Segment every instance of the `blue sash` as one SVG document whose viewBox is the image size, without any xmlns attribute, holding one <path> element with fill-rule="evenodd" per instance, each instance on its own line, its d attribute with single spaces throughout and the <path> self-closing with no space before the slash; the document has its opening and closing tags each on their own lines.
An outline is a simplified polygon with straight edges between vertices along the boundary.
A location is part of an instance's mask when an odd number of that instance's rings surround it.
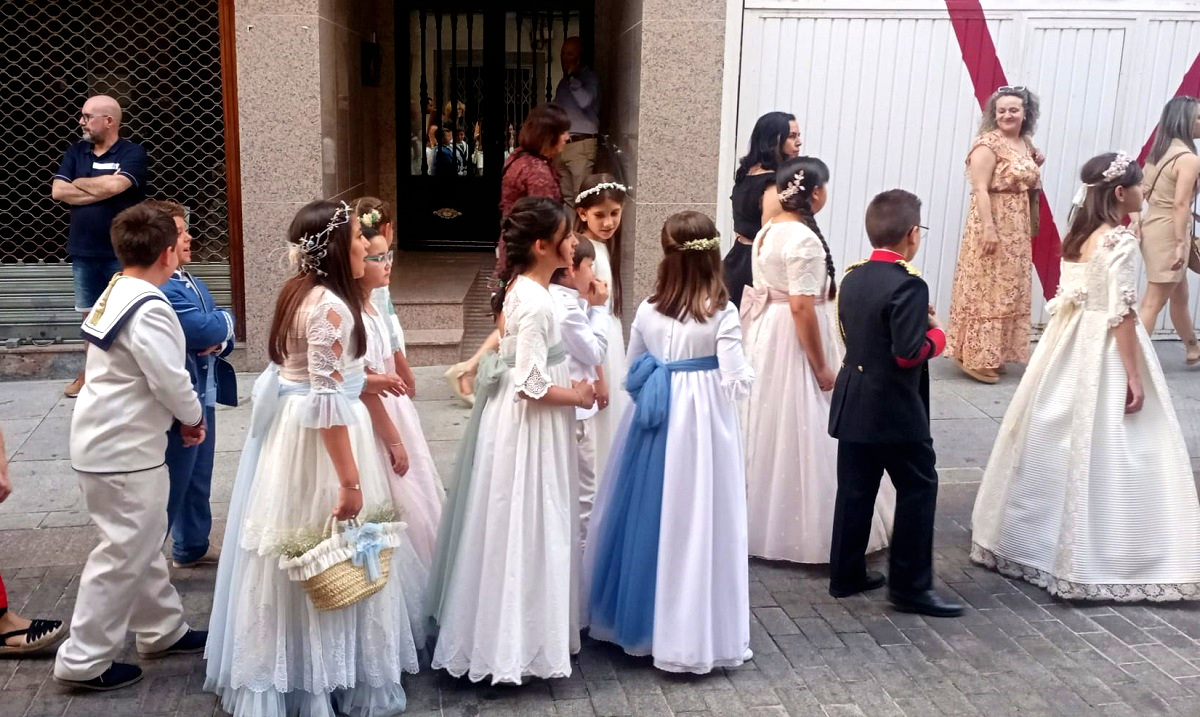
<svg viewBox="0 0 1200 717">
<path fill-rule="evenodd" d="M 671 404 L 671 373 L 715 370 L 719 368 L 717 356 L 688 359 L 665 364 L 649 353 L 644 353 L 633 362 L 626 378 L 626 388 L 636 405 L 611 495 L 611 504 L 605 507 L 596 549 L 589 601 L 593 636 L 613 641 L 635 654 L 650 650 L 653 633 L 658 551 L 669 413 Z"/>
</svg>

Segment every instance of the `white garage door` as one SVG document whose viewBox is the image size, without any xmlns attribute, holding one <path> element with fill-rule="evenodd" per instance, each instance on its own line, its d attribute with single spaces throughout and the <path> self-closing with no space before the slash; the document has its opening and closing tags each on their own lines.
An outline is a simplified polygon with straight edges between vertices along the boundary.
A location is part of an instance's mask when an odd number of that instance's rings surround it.
<svg viewBox="0 0 1200 717">
<path fill-rule="evenodd" d="M 981 117 L 974 87 L 945 2 L 815 2 L 747 0 L 741 20 L 740 66 L 736 70 L 736 112 L 727 109 L 723 157 L 739 157 L 746 149 L 755 120 L 766 111 L 783 110 L 796 114 L 804 137 L 804 152 L 827 161 L 833 174 L 830 205 L 818 218 L 840 268 L 865 256 L 870 251 L 861 225 L 865 206 L 875 193 L 898 186 L 916 192 L 924 201 L 930 235 L 917 261 L 930 285 L 936 307 L 946 316 L 969 192 L 964 173 L 966 155 Z M 1046 153 L 1045 191 L 1060 234 L 1065 234 L 1067 214 L 1083 161 L 1105 150 L 1124 149 L 1136 155 L 1152 133 L 1164 102 L 1173 95 L 1200 52 L 1200 2 L 1160 0 L 1149 13 L 1141 1 L 1098 0 L 1090 2 L 984 2 L 987 27 L 1009 83 L 1028 86 L 1040 96 L 1043 109 L 1034 142 Z M 719 219 L 723 236 L 733 236 L 729 204 L 733 169 L 722 176 Z M 1045 321 L 1041 285 L 1035 277 L 1034 323 Z M 1200 293 L 1193 275 L 1193 303 L 1200 305 Z M 981 52 L 983 43 L 971 42 L 971 52 Z"/>
</svg>

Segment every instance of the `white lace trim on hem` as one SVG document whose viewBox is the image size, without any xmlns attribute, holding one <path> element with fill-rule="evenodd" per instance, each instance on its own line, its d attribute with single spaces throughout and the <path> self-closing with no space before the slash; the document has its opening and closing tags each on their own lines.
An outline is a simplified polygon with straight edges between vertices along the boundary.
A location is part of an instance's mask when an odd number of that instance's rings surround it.
<svg viewBox="0 0 1200 717">
<path fill-rule="evenodd" d="M 1100 600 L 1122 602 L 1146 601 L 1159 602 L 1187 600 L 1200 600 L 1200 582 L 1187 583 L 1083 583 L 1059 578 L 1046 571 L 1007 559 L 973 542 L 970 553 L 971 560 L 985 567 L 995 570 L 1005 576 L 1024 580 L 1048 591 L 1051 595 L 1067 600 Z"/>
</svg>

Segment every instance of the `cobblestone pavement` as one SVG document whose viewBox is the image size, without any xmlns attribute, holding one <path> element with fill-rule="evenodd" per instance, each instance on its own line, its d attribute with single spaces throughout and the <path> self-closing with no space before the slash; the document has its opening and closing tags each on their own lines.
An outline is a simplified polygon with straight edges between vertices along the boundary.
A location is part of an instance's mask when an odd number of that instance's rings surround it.
<svg viewBox="0 0 1200 717">
<path fill-rule="evenodd" d="M 668 675 L 603 644 L 587 643 L 570 678 L 505 689 L 451 680 L 443 673 L 424 672 L 406 681 L 410 715 L 726 715 L 851 717 L 857 715 L 1200 715 L 1200 605 L 1139 606 L 1067 604 L 1050 598 L 1044 591 L 972 566 L 967 557 L 969 516 L 981 470 L 1018 377 L 1010 376 L 999 386 L 981 386 L 962 377 L 943 359 L 933 364 L 935 433 L 941 479 L 936 544 L 938 587 L 961 597 L 970 607 L 962 619 L 937 620 L 896 613 L 885 603 L 883 591 L 839 601 L 828 596 L 826 570 L 755 561 L 751 568 L 753 663 L 701 677 Z M 0 417 L 13 461 L 14 496 L 0 506 L 0 561 L 15 609 L 28 615 L 70 618 L 82 563 L 96 540 L 66 458 L 71 400 L 61 398 L 59 382 L 0 383 Z M 50 681 L 50 658 L 0 661 L 0 717 L 223 714 L 202 687 L 204 662 L 197 656 L 146 663 L 146 681 L 110 695 L 74 694 Z M 436 458 L 446 474 L 467 413 L 450 401 L 438 369 L 419 370 L 420 410 Z M 1200 373 L 1185 372 L 1181 345 L 1158 345 L 1191 455 L 1200 456 Z M 246 406 L 220 411 L 214 513 L 223 518 L 249 412 Z M 173 571 L 191 623 L 203 627 L 210 610 L 215 569 Z M 247 396 L 253 376 L 242 380 L 242 395 Z"/>
</svg>

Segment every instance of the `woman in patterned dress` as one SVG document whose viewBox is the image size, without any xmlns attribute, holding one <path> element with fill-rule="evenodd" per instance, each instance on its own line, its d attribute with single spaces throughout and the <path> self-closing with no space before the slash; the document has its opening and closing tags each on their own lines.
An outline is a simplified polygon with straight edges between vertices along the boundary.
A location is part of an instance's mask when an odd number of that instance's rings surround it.
<svg viewBox="0 0 1200 717">
<path fill-rule="evenodd" d="M 967 174 L 973 190 L 954 280 L 946 355 L 952 357 L 967 375 L 983 383 L 996 384 L 1007 362 L 1027 362 L 1031 313 L 1032 261 L 1030 190 L 1040 186 L 1040 167 L 1045 157 L 1031 143 L 1039 111 L 1038 98 L 1026 88 L 1005 86 L 997 90 L 988 102 L 979 131 L 967 159 Z"/>
</svg>

